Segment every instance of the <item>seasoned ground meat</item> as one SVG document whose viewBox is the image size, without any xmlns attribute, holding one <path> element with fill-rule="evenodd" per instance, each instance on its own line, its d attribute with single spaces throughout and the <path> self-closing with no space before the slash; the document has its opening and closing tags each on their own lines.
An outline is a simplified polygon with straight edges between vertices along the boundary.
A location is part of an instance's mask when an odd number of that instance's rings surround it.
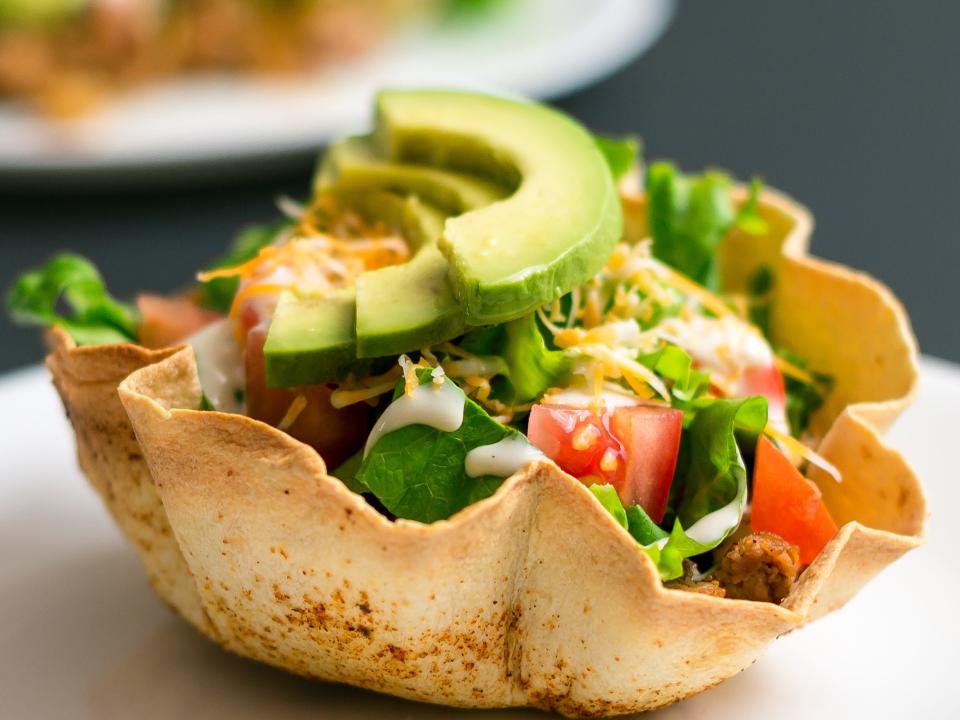
<svg viewBox="0 0 960 720">
<path fill-rule="evenodd" d="M 666 588 L 708 595 L 716 597 L 724 597 L 725 593 L 717 580 L 694 580 L 693 577 L 696 566 L 688 560 L 684 560 L 683 563 L 684 574 L 682 578 L 675 579 L 666 583 Z"/>
<path fill-rule="evenodd" d="M 729 598 L 780 603 L 788 594 L 799 570 L 799 549 L 776 534 L 765 532 L 749 534 L 736 542 L 724 555 L 714 576 Z"/>
</svg>

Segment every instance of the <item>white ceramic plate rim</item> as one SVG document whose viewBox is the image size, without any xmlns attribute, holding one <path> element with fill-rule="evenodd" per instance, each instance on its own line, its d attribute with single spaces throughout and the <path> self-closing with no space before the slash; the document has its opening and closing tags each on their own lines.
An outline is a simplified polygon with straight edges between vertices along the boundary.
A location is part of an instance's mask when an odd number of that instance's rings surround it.
<svg viewBox="0 0 960 720">
<path fill-rule="evenodd" d="M 281 716 L 284 720 L 440 718 L 499 720 L 545 718 L 529 710 L 464 712 L 402 701 L 345 687 L 313 683 L 226 655 L 175 618 L 152 594 L 135 557 L 76 468 L 72 436 L 45 370 L 35 367 L 0 377 L 0 619 L 0 717 L 42 720 L 193 717 L 202 720 L 254 720 Z M 950 513 L 960 504 L 960 489 L 949 453 L 960 421 L 960 365 L 925 358 L 919 398 L 892 430 L 888 440 L 914 463 L 928 491 L 932 513 L 928 544 L 889 567 L 845 608 L 822 620 L 776 641 L 754 667 L 710 691 L 658 713 L 656 717 L 721 720 L 774 717 L 781 720 L 860 718 L 960 717 L 960 693 L 954 675 L 960 663 L 960 629 L 955 608 L 960 589 L 956 568 L 956 541 Z"/>
</svg>

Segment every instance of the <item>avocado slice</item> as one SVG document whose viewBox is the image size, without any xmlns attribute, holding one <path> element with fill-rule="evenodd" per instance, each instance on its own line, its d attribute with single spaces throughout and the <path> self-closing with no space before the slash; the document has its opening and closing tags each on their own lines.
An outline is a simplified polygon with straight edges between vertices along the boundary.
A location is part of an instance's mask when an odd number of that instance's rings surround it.
<svg viewBox="0 0 960 720">
<path fill-rule="evenodd" d="M 406 263 L 363 273 L 355 287 L 342 289 L 328 297 L 299 297 L 290 291 L 282 295 L 270 327 L 264 349 L 267 384 L 281 387 L 328 382 L 357 369 L 357 358 L 367 358 L 400 353 L 459 334 L 463 327 L 462 313 L 449 284 L 448 265 L 436 246 L 447 214 L 412 197 L 383 192 L 364 193 L 336 192 L 337 203 L 357 212 L 367 220 L 379 220 L 402 234 L 415 249 L 415 255 Z"/>
<path fill-rule="evenodd" d="M 322 191 L 335 187 L 343 191 L 381 190 L 416 195 L 422 200 L 452 215 L 459 214 L 488 205 L 506 196 L 510 190 L 493 182 L 461 173 L 421 165 L 387 162 L 377 157 L 374 147 L 369 137 L 355 136 L 345 139 L 332 146 L 325 157 L 314 183 L 315 189 Z"/>
<path fill-rule="evenodd" d="M 369 137 L 350 137 L 334 145 L 325 158 L 314 185 L 322 191 L 334 187 L 341 191 L 356 192 L 377 189 L 409 194 L 403 230 L 409 239 L 421 237 L 423 244 L 407 263 L 364 273 L 358 277 L 356 288 L 357 308 L 356 337 L 358 358 L 400 354 L 456 336 L 465 330 L 462 309 L 450 284 L 448 263 L 435 244 L 442 234 L 446 217 L 480 208 L 502 199 L 510 191 L 501 185 L 454 171 L 413 164 L 383 162 L 377 156 Z"/>
<path fill-rule="evenodd" d="M 269 384 L 285 386 L 329 381 L 355 368 L 357 358 L 393 355 L 456 336 L 468 326 L 497 323 L 526 314 L 592 277 L 602 267 L 622 231 L 622 212 L 609 166 L 589 133 L 565 115 L 538 105 L 475 94 L 436 91 L 390 91 L 378 96 L 376 129 L 371 137 L 349 138 L 334 147 L 315 178 L 315 190 L 376 199 L 359 203 L 402 229 L 416 251 L 408 263 L 361 274 L 355 288 L 337 294 L 326 307 L 321 299 L 286 297 L 272 323 L 265 350 Z M 354 325 L 348 322 L 352 306 Z"/>
<path fill-rule="evenodd" d="M 474 210 L 502 199 L 509 190 L 494 183 L 449 170 L 378 160 L 368 138 L 352 137 L 338 143 L 328 152 L 315 181 L 316 191 L 334 193 L 340 204 L 350 207 L 369 220 L 380 220 L 404 235 L 415 251 L 409 262 L 360 274 L 355 289 L 356 326 L 348 329 L 340 324 L 327 335 L 315 334 L 309 352 L 301 347 L 307 366 L 314 368 L 313 383 L 328 380 L 350 369 L 343 349 L 354 345 L 356 358 L 371 358 L 411 351 L 459 335 L 465 328 L 462 308 L 450 283 L 449 264 L 436 246 L 448 215 Z M 265 348 L 269 384 L 302 385 L 286 378 L 286 345 L 271 344 L 275 323 L 282 325 L 275 337 L 287 337 L 283 325 L 297 326 L 301 321 L 290 299 L 283 316 L 275 316 Z M 315 299 L 305 298 L 303 313 L 319 317 L 322 311 Z M 276 354 L 277 375 L 271 372 Z M 292 375 L 298 379 L 304 376 L 297 371 Z"/>
<path fill-rule="evenodd" d="M 541 105 L 463 92 L 437 91 L 384 91 L 377 97 L 374 139 L 378 155 L 394 162 L 421 164 L 481 175 L 515 190 L 507 199 L 449 219 L 438 245 L 452 266 L 455 288 L 470 326 L 497 323 L 528 313 L 594 276 L 602 267 L 622 233 L 622 214 L 616 188 L 608 165 L 589 132 L 564 114 Z"/>
<path fill-rule="evenodd" d="M 288 291 L 281 294 L 264 346 L 266 383 L 272 387 L 286 387 L 313 384 L 338 377 L 355 362 L 355 295 L 353 287 L 322 297 L 302 297 Z"/>
<path fill-rule="evenodd" d="M 356 322 L 357 356 L 363 358 L 397 354 L 414 350 L 461 334 L 465 328 L 462 309 L 454 294 L 449 277 L 449 266 L 436 244 L 443 230 L 446 214 L 410 196 L 408 210 L 412 217 L 413 233 L 423 233 L 423 245 L 407 263 L 382 268 L 361 274 L 356 283 Z"/>
</svg>

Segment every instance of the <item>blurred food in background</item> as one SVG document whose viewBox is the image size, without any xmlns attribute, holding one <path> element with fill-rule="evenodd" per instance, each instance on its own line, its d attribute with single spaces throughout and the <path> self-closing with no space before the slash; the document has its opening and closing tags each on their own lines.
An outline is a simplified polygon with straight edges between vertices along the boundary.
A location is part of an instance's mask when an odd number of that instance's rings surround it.
<svg viewBox="0 0 960 720">
<path fill-rule="evenodd" d="M 378 88 L 422 86 L 472 88 L 540 99 L 565 94 L 611 72 L 651 46 L 670 22 L 673 0 L 0 0 L 0 187 L 86 186 L 93 176 L 99 185 L 180 180 L 187 170 L 203 169 L 190 177 L 216 178 L 225 169 L 263 173 L 265 160 L 277 167 L 312 156 L 320 145 L 369 122 L 369 98 Z"/>
<path fill-rule="evenodd" d="M 59 117 L 82 115 L 124 89 L 148 83 L 162 77 L 203 70 L 249 73 L 289 73 L 314 69 L 328 63 L 358 57 L 372 49 L 400 25 L 416 18 L 427 19 L 494 5 L 488 0 L 0 0 L 0 98 L 22 98 L 43 114 Z"/>
</svg>

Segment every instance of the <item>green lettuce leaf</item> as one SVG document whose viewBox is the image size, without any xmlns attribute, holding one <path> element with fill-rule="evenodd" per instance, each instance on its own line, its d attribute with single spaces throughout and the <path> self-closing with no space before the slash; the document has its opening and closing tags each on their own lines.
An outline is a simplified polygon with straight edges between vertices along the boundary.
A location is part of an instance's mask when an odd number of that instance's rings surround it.
<svg viewBox="0 0 960 720">
<path fill-rule="evenodd" d="M 627 512 L 622 503 L 614 487 L 609 484 L 591 484 L 588 488 L 602 505 L 624 529 L 629 529 Z"/>
<path fill-rule="evenodd" d="M 643 546 L 651 546 L 669 536 L 668 534 L 654 522 L 640 505 L 635 505 L 626 509 L 626 515 L 628 523 L 628 530 L 633 537 Z"/>
<path fill-rule="evenodd" d="M 499 442 L 508 436 L 523 437 L 520 433 L 497 422 L 478 404 L 464 396 L 465 407 L 461 426 L 451 433 L 421 424 L 408 425 L 383 435 L 372 447 L 355 475 L 355 481 L 373 493 L 388 510 L 396 516 L 428 523 L 447 518 L 467 506 L 493 494 L 505 478 L 492 476 L 470 477 L 465 473 L 466 454 L 474 448 Z M 421 384 L 431 382 L 430 370 L 418 370 Z M 396 392 L 403 393 L 401 381 Z"/>
<path fill-rule="evenodd" d="M 535 314 L 531 314 L 500 325 L 485 327 L 470 332 L 458 342 L 461 348 L 476 355 L 501 358 L 503 362 L 503 369 L 499 376 L 503 382 L 495 385 L 495 395 L 500 399 L 513 403 L 525 403 L 539 398 L 551 387 L 560 385 L 569 377 L 572 367 L 572 360 L 561 351 L 548 348 Z"/>
<path fill-rule="evenodd" d="M 764 336 L 768 338 L 770 333 L 771 299 L 775 281 L 775 277 L 771 268 L 766 265 L 760 265 L 751 275 L 748 279 L 749 307 L 749 316 L 750 322 L 760 329 Z"/>
<path fill-rule="evenodd" d="M 522 403 L 539 398 L 548 389 L 561 383 L 571 372 L 572 362 L 568 356 L 561 351 L 548 349 L 540 329 L 535 315 L 531 314 L 509 322 L 505 324 L 506 340 L 503 356 L 507 367 L 507 377 L 512 385 L 514 393 L 513 402 Z"/>
<path fill-rule="evenodd" d="M 784 380 L 786 395 L 786 413 L 791 435 L 798 437 L 802 435 L 809 426 L 811 415 L 822 406 L 828 393 L 833 389 L 834 379 L 831 375 L 810 371 L 807 362 L 803 357 L 782 348 L 777 348 L 776 353 L 794 365 L 809 372 L 816 383 L 812 384 L 784 374 Z"/>
<path fill-rule="evenodd" d="M 640 505 L 625 508 L 612 485 L 604 485 L 592 484 L 589 489 L 616 521 L 628 531 L 654 563 L 661 578 L 666 581 L 681 577 L 683 573 L 683 559 L 711 550 L 715 544 L 700 542 L 689 537 L 684 531 L 678 520 L 674 524 L 673 531 L 669 534 L 655 524 Z"/>
<path fill-rule="evenodd" d="M 641 144 L 638 138 L 631 136 L 620 138 L 615 138 L 594 134 L 594 141 L 606 159 L 615 180 L 619 180 L 629 172 L 635 164 L 640 151 Z"/>
<path fill-rule="evenodd" d="M 708 373 L 702 371 L 694 370 L 692 357 L 685 351 L 677 346 L 668 345 L 650 354 L 642 355 L 638 358 L 639 362 L 669 382 L 675 405 L 681 406 L 697 398 L 708 390 L 710 381 Z"/>
<path fill-rule="evenodd" d="M 139 317 L 135 308 L 114 299 L 108 292 L 99 272 L 89 260 L 80 256 L 64 253 L 55 257 L 40 269 L 32 270 L 21 275 L 10 289 L 6 298 L 7 309 L 16 323 L 49 326 L 63 327 L 79 345 L 89 345 L 136 341 Z M 58 310 L 61 301 L 70 309 L 66 313 Z"/>
<path fill-rule="evenodd" d="M 699 409 L 682 438 L 676 473 L 676 477 L 682 479 L 682 498 L 676 515 L 687 529 L 706 515 L 726 505 L 742 493 L 745 502 L 746 471 L 735 433 L 741 430 L 754 443 L 767 423 L 767 400 L 760 396 L 743 399 L 710 399 Z"/>
<path fill-rule="evenodd" d="M 211 270 L 236 266 L 254 258 L 262 248 L 271 243 L 281 231 L 291 224 L 288 220 L 276 223 L 246 227 L 237 235 L 227 253 L 218 259 L 208 270 Z M 238 289 L 239 277 L 221 277 L 200 283 L 202 304 L 209 308 L 225 314 L 229 312 L 234 297 Z"/>
<path fill-rule="evenodd" d="M 648 198 L 648 221 L 653 241 L 653 252 L 656 257 L 711 290 L 720 290 L 716 251 L 723 237 L 735 226 L 751 232 L 763 231 L 764 222 L 756 213 L 760 184 L 756 180 L 751 183 L 750 196 L 738 211 L 732 197 L 733 182 L 729 176 L 717 171 L 708 171 L 701 175 L 684 175 L 668 162 L 656 162 L 647 167 L 646 186 Z"/>
<path fill-rule="evenodd" d="M 363 449 L 361 449 L 338 466 L 331 474 L 342 482 L 352 491 L 359 494 L 370 492 L 369 488 L 356 478 L 362 465 L 364 457 Z"/>
</svg>

